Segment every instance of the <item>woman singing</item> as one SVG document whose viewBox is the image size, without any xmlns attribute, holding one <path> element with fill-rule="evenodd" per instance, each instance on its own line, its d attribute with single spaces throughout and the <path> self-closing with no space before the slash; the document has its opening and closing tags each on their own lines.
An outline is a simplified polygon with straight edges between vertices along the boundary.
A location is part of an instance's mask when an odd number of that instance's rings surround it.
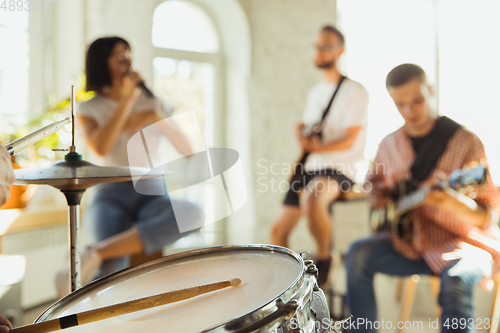
<svg viewBox="0 0 500 333">
<path fill-rule="evenodd" d="M 131 59 L 131 48 L 128 42 L 118 37 L 99 38 L 89 46 L 86 57 L 86 68 L 87 90 L 96 92 L 94 98 L 81 104 L 77 112 L 77 120 L 80 131 L 89 149 L 100 157 L 102 166 L 122 166 L 129 165 L 127 146 L 129 139 L 140 130 L 163 119 L 171 114 L 171 110 L 159 99 L 153 96 L 148 96 L 139 86 L 143 80 L 140 74 L 133 69 Z M 100 184 L 97 188 L 97 192 L 84 214 L 83 227 L 93 244 L 82 253 L 82 285 L 90 282 L 100 266 L 99 276 L 103 276 L 127 267 L 130 255 L 142 252 L 148 254 L 158 251 L 187 234 L 179 232 L 170 197 L 164 196 L 139 194 L 135 190 L 132 182 Z M 166 137 L 182 156 L 194 154 L 188 139 L 177 126 L 163 123 L 157 137 Z M 176 202 L 176 207 L 183 207 L 194 225 L 202 227 L 204 218 L 199 206 L 187 202 Z M 57 285 L 61 295 L 67 293 L 67 273 L 60 273 Z M 148 166 L 148 161 L 144 161 L 144 166 Z"/>
</svg>

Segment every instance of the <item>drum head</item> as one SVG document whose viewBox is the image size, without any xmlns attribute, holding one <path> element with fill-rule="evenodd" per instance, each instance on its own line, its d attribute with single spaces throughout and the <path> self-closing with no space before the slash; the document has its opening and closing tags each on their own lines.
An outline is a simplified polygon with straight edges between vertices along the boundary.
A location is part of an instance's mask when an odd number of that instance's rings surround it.
<svg viewBox="0 0 500 333">
<path fill-rule="evenodd" d="M 176 303 L 166 305 L 68 329 L 68 332 L 177 332 L 189 333 L 199 332 L 244 316 L 260 308 L 273 300 L 299 281 L 302 276 L 303 268 L 302 258 L 285 248 L 266 246 L 227 246 L 194 251 L 169 256 L 124 270 L 94 282 L 62 299 L 47 309 L 35 322 L 39 322 L 118 303 L 175 290 L 237 278 L 243 280 L 240 286 L 227 288 Z"/>
</svg>

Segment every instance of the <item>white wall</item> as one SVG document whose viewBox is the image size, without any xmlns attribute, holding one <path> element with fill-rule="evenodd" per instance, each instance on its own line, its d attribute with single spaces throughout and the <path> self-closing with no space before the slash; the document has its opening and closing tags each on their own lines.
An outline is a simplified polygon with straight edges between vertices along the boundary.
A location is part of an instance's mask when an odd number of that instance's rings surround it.
<svg viewBox="0 0 500 333">
<path fill-rule="evenodd" d="M 299 157 L 299 150 L 291 131 L 293 123 L 301 118 L 307 91 L 320 77 L 312 62 L 311 53 L 314 35 L 322 25 L 335 22 L 336 0 L 239 0 L 226 0 L 238 4 L 250 29 L 242 38 L 250 38 L 252 47 L 234 46 L 238 38 L 222 37 L 226 54 L 232 46 L 232 59 L 244 59 L 250 65 L 248 69 L 244 63 L 235 66 L 242 70 L 241 77 L 249 77 L 242 82 L 236 83 L 241 87 L 239 95 L 235 90 L 226 96 L 227 145 L 239 150 L 247 165 L 247 178 L 250 194 L 255 195 L 255 202 L 251 198 L 242 212 L 236 213 L 233 218 L 238 225 L 230 230 L 228 242 L 233 243 L 252 242 L 267 243 L 270 226 L 283 200 L 284 193 L 258 192 L 263 188 L 257 184 L 257 161 L 267 158 L 268 163 L 293 163 Z M 151 34 L 152 12 L 160 0 L 75 0 L 59 4 L 53 20 L 54 44 L 54 83 L 58 92 L 63 93 L 68 83 L 74 81 L 75 74 L 83 71 L 84 53 L 89 43 L 101 36 L 117 35 L 129 40 L 133 49 L 134 66 L 145 76 L 147 81 L 151 81 Z M 235 34 L 231 29 L 236 23 L 224 25 L 224 6 L 219 6 L 213 1 L 194 0 L 208 10 L 223 34 Z M 288 179 L 286 175 L 278 175 L 273 178 L 279 182 Z M 227 77 L 228 89 L 236 84 Z M 241 126 L 232 126 L 239 122 Z"/>
<path fill-rule="evenodd" d="M 53 50 L 52 54 L 53 60 L 53 79 L 54 85 L 53 89 L 62 99 L 71 95 L 71 85 L 77 85 L 77 81 L 82 75 L 84 71 L 84 55 L 85 49 L 84 30 L 85 26 L 84 21 L 85 15 L 84 4 L 84 0 L 72 0 L 70 1 L 61 1 L 54 4 L 53 9 L 52 32 Z"/>
<path fill-rule="evenodd" d="M 295 122 L 300 121 L 308 89 L 320 78 L 318 71 L 314 68 L 312 57 L 312 48 L 314 35 L 323 25 L 335 23 L 336 0 L 250 0 L 244 1 L 249 19 L 252 38 L 252 66 L 249 87 L 249 98 L 253 171 L 257 225 L 255 239 L 257 243 L 268 243 L 270 226 L 278 211 L 285 193 L 259 192 L 265 188 L 257 183 L 260 176 L 256 173 L 263 170 L 257 167 L 258 160 L 265 159 L 267 167 L 272 163 L 293 163 L 298 160 L 300 152 L 292 133 L 292 127 Z M 287 180 L 289 176 L 280 174 L 271 176 L 278 182 Z M 260 181 L 269 184 L 269 177 L 266 181 Z"/>
</svg>

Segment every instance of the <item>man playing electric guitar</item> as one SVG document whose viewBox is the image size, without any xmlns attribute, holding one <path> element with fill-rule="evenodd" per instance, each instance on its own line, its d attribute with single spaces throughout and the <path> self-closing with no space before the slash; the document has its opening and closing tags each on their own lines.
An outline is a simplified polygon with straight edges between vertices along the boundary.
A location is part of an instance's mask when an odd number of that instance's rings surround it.
<svg viewBox="0 0 500 333">
<path fill-rule="evenodd" d="M 439 303 L 442 308 L 441 332 L 470 332 L 474 330 L 472 292 L 475 285 L 491 272 L 491 254 L 496 263 L 500 263 L 498 243 L 495 239 L 495 230 L 498 219 L 498 197 L 490 175 L 486 172 L 486 182 L 477 192 L 474 200 L 464 196 L 454 195 L 442 190 L 433 190 L 428 193 L 424 204 L 414 210 L 411 236 L 406 239 L 399 238 L 397 234 L 380 233 L 372 237 L 355 242 L 351 247 L 347 256 L 348 288 L 348 301 L 354 322 L 360 317 L 373 322 L 377 320 L 376 304 L 373 286 L 373 275 L 378 272 L 392 275 L 407 276 L 414 274 L 438 275 L 441 279 Z M 391 194 L 401 182 L 411 183 L 418 188 L 438 183 L 441 177 L 446 176 L 467 164 L 476 161 L 485 161 L 485 153 L 482 143 L 476 135 L 448 118 L 438 116 L 428 104 L 433 91 L 427 84 L 424 71 L 414 64 L 403 64 L 393 69 L 388 75 L 386 81 L 387 89 L 405 122 L 404 126 L 388 136 L 382 141 L 367 180 L 372 183 L 373 190 L 370 194 L 371 203 L 376 208 L 384 206 L 391 198 Z M 350 332 L 375 332 L 373 328 L 361 325 Z"/>
<path fill-rule="evenodd" d="M 287 247 L 289 234 L 303 215 L 307 217 L 309 227 L 317 245 L 317 256 L 316 264 L 319 270 L 319 284 L 322 285 L 326 282 L 331 263 L 330 244 L 332 224 L 328 209 L 329 205 L 337 198 L 342 190 L 348 191 L 353 184 L 355 173 L 355 163 L 362 159 L 366 140 L 366 131 L 368 96 L 366 89 L 359 83 L 342 76 L 338 70 L 337 63 L 344 50 L 344 36 L 335 28 L 327 25 L 319 32 L 315 45 L 315 60 L 317 67 L 322 70 L 324 79 L 309 91 L 302 123 L 296 126 L 296 137 L 303 150 L 304 154 L 294 171 L 282 210 L 273 226 L 271 237 L 274 244 Z M 315 129 L 308 130 L 316 123 Z"/>
</svg>

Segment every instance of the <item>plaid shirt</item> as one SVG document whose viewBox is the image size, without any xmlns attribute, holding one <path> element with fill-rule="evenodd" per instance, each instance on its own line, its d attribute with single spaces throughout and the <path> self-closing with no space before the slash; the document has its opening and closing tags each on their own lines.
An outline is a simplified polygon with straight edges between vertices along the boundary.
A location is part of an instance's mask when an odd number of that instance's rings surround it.
<svg viewBox="0 0 500 333">
<path fill-rule="evenodd" d="M 449 263 L 443 259 L 443 254 L 451 252 L 459 248 L 461 241 L 470 244 L 462 253 L 468 252 L 484 262 L 484 272 L 487 277 L 491 271 L 491 254 L 496 263 L 500 265 L 500 254 L 497 240 L 498 228 L 496 224 L 498 219 L 498 195 L 488 170 L 487 180 L 484 186 L 478 190 L 475 200 L 477 204 L 485 208 L 488 215 L 488 221 L 481 229 L 467 224 L 458 216 L 429 205 L 420 206 L 414 211 L 413 232 L 410 242 L 406 242 L 395 235 L 390 235 L 394 248 L 405 257 L 416 260 L 422 258 L 438 276 Z M 384 138 L 381 143 L 376 157 L 366 180 L 374 185 L 383 184 L 390 189 L 394 189 L 399 182 L 410 178 L 410 169 L 415 158 L 415 153 L 409 136 L 401 128 Z M 442 175 L 448 176 L 454 170 L 463 168 L 465 164 L 476 161 L 486 162 L 484 148 L 479 138 L 473 133 L 461 127 L 451 138 L 443 154 L 431 174 L 420 186 L 438 183 Z"/>
</svg>

